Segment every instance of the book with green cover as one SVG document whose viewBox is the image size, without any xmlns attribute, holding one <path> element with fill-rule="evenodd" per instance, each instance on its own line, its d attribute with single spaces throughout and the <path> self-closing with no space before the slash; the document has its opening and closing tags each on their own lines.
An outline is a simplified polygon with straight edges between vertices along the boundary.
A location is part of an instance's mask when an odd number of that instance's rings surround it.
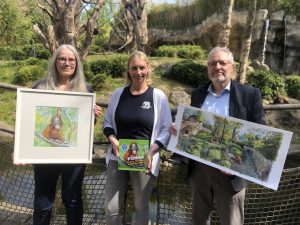
<svg viewBox="0 0 300 225">
<path fill-rule="evenodd" d="M 138 171 L 145 172 L 147 169 L 147 157 L 146 155 L 148 151 L 149 147 L 149 140 L 145 140 L 125 139 L 119 139 L 119 149 L 118 166 L 118 170 Z"/>
</svg>

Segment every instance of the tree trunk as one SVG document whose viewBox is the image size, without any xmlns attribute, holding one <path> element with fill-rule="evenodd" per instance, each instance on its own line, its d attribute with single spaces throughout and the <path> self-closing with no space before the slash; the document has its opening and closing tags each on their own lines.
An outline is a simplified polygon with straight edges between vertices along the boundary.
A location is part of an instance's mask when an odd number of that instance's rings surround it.
<svg viewBox="0 0 300 225">
<path fill-rule="evenodd" d="M 123 0 L 123 4 L 124 4 L 126 10 L 125 13 L 125 18 L 127 22 L 127 36 L 125 45 L 127 45 L 127 49 L 131 52 L 135 50 L 144 51 L 145 51 L 145 47 L 148 42 L 147 16 L 146 7 L 145 8 L 146 2 L 145 0 L 139 0 L 135 1 L 131 0 L 127 1 L 128 0 Z"/>
<path fill-rule="evenodd" d="M 243 33 L 242 43 L 242 48 L 240 56 L 240 62 L 237 79 L 240 83 L 245 83 L 246 77 L 246 73 L 248 62 L 249 55 L 251 47 L 251 43 L 253 26 L 255 18 L 256 10 L 257 0 L 251 0 L 253 1 L 249 1 L 249 5 L 247 22 Z"/>
<path fill-rule="evenodd" d="M 84 41 L 80 52 L 83 59 L 87 56 L 89 47 L 92 43 L 92 41 L 94 30 L 97 24 L 97 20 L 99 17 L 101 8 L 103 7 L 104 2 L 103 0 L 99 0 L 95 6 L 94 9 L 92 16 L 88 19 L 86 26 L 86 32 L 85 39 Z"/>
<path fill-rule="evenodd" d="M 268 15 L 271 15 L 274 11 L 274 4 L 275 4 L 274 0 L 267 0 L 267 5 Z"/>
<path fill-rule="evenodd" d="M 229 46 L 229 42 L 231 25 L 231 21 L 232 9 L 234 4 L 234 0 L 227 0 L 226 3 L 226 7 L 224 13 L 223 22 L 220 28 L 220 30 L 218 42 L 218 46 L 223 47 L 227 47 Z"/>
<path fill-rule="evenodd" d="M 69 44 L 80 50 L 79 52 L 83 60 L 86 56 L 89 48 L 92 42 L 93 33 L 95 28 L 97 24 L 97 20 L 99 17 L 101 9 L 103 5 L 103 0 L 98 0 L 94 3 L 89 6 L 93 7 L 93 11 L 87 21 L 87 24 L 80 26 L 80 14 L 83 9 L 83 1 L 86 4 L 90 3 L 85 1 L 79 0 L 71 0 L 67 1 L 57 0 L 44 0 L 45 5 L 37 5 L 48 16 L 48 20 L 42 21 L 40 23 L 33 26 L 35 32 L 41 40 L 44 45 L 52 54 L 58 46 L 62 44 Z M 85 35 L 84 40 L 81 47 L 77 39 L 83 35 Z M 49 21 L 51 22 L 49 25 Z"/>
</svg>

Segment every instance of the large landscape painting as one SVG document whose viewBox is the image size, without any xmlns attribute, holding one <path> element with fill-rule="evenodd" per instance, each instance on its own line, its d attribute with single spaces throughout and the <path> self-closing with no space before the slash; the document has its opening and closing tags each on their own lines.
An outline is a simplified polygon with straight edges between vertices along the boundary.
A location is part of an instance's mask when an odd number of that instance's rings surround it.
<svg viewBox="0 0 300 225">
<path fill-rule="evenodd" d="M 192 107 L 180 105 L 177 112 L 176 119 L 176 126 L 178 131 L 176 136 L 172 136 L 169 144 L 168 149 L 179 154 L 198 161 L 259 184 L 277 190 L 286 157 L 292 136 L 291 132 L 286 131 L 242 120 L 230 117 L 226 117 L 208 112 Z"/>
</svg>

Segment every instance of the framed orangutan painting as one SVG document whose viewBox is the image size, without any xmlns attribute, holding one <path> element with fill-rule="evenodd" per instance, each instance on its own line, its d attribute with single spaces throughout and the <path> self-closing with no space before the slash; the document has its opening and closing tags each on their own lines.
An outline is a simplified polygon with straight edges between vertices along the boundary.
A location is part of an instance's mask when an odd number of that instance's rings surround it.
<svg viewBox="0 0 300 225">
<path fill-rule="evenodd" d="M 92 159 L 94 120 L 94 112 L 93 108 L 95 103 L 95 93 L 89 93 L 56 91 L 32 89 L 22 88 L 18 88 L 17 93 L 16 121 L 15 134 L 14 157 L 14 163 L 17 164 L 29 163 L 33 164 L 52 163 L 91 163 Z"/>
<path fill-rule="evenodd" d="M 245 179 L 275 190 L 277 190 L 292 136 L 292 132 L 287 131 L 231 117 L 226 117 L 199 109 L 194 107 L 179 105 L 177 112 L 175 124 L 178 132 L 176 136 L 172 134 L 168 147 L 169 150 L 186 157 L 216 168 L 230 174 L 238 176 Z"/>
</svg>

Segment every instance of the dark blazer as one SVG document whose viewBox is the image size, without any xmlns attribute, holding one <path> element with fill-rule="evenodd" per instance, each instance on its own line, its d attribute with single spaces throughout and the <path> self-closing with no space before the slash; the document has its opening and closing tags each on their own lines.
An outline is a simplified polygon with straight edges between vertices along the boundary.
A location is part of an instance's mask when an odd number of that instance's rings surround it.
<svg viewBox="0 0 300 225">
<path fill-rule="evenodd" d="M 230 91 L 229 110 L 229 116 L 245 120 L 252 122 L 261 124 L 265 124 L 264 117 L 264 111 L 262 101 L 261 92 L 256 88 L 241 84 L 235 81 L 231 81 Z M 191 99 L 191 106 L 201 108 L 208 92 L 207 89 L 211 83 L 206 84 L 197 88 L 192 92 Z M 249 182 L 243 179 L 236 176 L 232 176 L 232 183 L 233 187 L 236 191 L 240 191 L 242 189 L 246 187 Z M 193 168 L 192 164 L 196 162 L 191 162 L 190 169 Z"/>
</svg>

